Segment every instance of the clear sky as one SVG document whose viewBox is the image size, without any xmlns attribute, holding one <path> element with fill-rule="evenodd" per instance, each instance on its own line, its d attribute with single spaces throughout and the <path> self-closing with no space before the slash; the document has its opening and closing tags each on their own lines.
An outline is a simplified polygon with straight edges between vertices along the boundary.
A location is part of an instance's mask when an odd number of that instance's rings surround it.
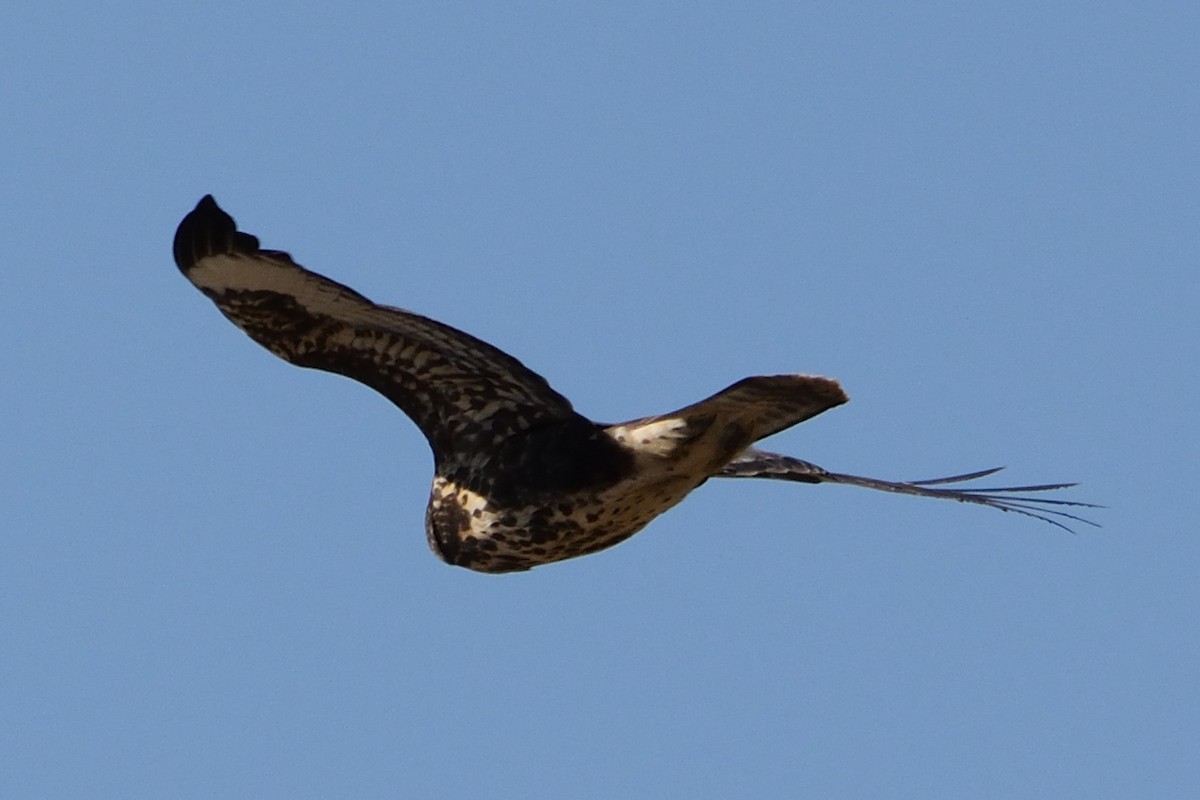
<svg viewBox="0 0 1200 800">
<path fill-rule="evenodd" d="M 1200 797 L 1200 539 L 1197 502 L 1200 201 L 1200 6 L 1194 3 L 603 3 L 119 4 L 12 2 L 0 12 L 0 314 L 11 344 L 0 351 L 0 797 L 679 797 Z M 459 326 L 517 355 L 592 418 L 610 422 L 678 408 L 749 374 L 808 372 L 839 378 L 853 401 L 771 440 L 770 446 L 842 471 L 908 480 L 1004 464 L 1010 482 L 1081 481 L 1067 497 L 1107 504 L 1076 536 L 1010 513 L 838 487 L 713 481 L 623 546 L 582 559 L 497 578 L 446 566 L 428 553 L 422 527 L 432 459 L 416 427 L 378 395 L 343 378 L 293 368 L 250 342 L 176 272 L 169 249 L 176 224 L 208 192 L 265 244 L 366 294 Z"/>
</svg>

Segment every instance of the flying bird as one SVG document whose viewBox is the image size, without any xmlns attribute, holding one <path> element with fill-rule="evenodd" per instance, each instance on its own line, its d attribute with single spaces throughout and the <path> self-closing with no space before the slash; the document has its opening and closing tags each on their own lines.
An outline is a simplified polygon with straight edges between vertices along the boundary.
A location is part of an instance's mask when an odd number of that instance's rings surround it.
<svg viewBox="0 0 1200 800">
<path fill-rule="evenodd" d="M 832 472 L 808 462 L 755 448 L 754 443 L 848 401 L 839 383 L 829 378 L 801 374 L 747 377 L 703 400 L 672 412 L 614 424 L 596 423 L 575 412 L 570 402 L 514 357 L 460 330 L 408 311 L 375 303 L 352 289 L 298 265 L 287 252 L 260 248 L 258 238 L 241 231 L 209 194 L 181 221 L 174 239 L 174 259 L 182 274 L 253 340 L 292 364 L 344 375 L 381 393 L 416 423 L 433 451 L 435 471 L 424 525 L 432 552 L 448 563 L 487 573 L 517 571 L 602 550 L 626 540 L 710 478 L 763 478 L 808 483 L 839 483 L 905 494 L 976 503 L 1041 519 L 1069 530 L 1063 519 L 1096 524 L 1061 509 L 1092 505 L 1028 495 L 1073 486 L 1069 483 L 977 489 L 961 488 L 956 484 L 996 473 L 999 468 L 925 481 L 893 482 Z"/>
</svg>

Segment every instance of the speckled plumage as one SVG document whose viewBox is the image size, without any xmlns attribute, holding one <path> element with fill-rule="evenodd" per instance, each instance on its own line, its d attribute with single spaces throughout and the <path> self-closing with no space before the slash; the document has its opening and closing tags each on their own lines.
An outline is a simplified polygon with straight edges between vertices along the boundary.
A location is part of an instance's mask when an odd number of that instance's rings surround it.
<svg viewBox="0 0 1200 800">
<path fill-rule="evenodd" d="M 261 345 L 293 364 L 345 375 L 380 392 L 414 420 L 429 442 L 435 458 L 435 478 L 425 518 L 430 548 L 446 562 L 485 572 L 508 572 L 598 551 L 628 538 L 711 477 L 762 477 L 813 483 L 831 482 L 980 503 L 1057 522 L 1044 515 L 1080 518 L 1029 504 L 1085 505 L 1004 494 L 1062 488 L 1063 484 L 970 491 L 930 485 L 979 477 L 992 471 L 929 482 L 895 483 L 828 472 L 804 461 L 751 448 L 753 443 L 847 401 L 837 382 L 817 376 L 789 375 L 749 377 L 698 403 L 667 414 L 611 425 L 592 422 L 574 411 L 569 401 L 516 359 L 486 343 L 449 326 L 400 309 L 375 304 L 352 289 L 298 266 L 286 252 L 260 249 L 257 238 L 241 231 L 208 195 L 182 221 L 174 238 L 174 258 L 181 272 L 235 324 Z"/>
</svg>

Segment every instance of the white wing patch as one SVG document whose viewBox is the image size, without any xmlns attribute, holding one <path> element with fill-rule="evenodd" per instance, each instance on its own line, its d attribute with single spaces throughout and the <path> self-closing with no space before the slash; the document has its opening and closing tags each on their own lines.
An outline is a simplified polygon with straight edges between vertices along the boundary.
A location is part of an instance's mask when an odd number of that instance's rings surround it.
<svg viewBox="0 0 1200 800">
<path fill-rule="evenodd" d="M 682 443 L 692 438 L 687 420 L 679 417 L 674 417 L 643 422 L 627 423 L 610 427 L 607 432 L 619 443 L 639 454 L 643 454 L 661 458 L 670 457 Z"/>
<path fill-rule="evenodd" d="M 268 257 L 254 258 L 236 255 L 213 255 L 201 259 L 188 272 L 188 278 L 199 288 L 221 295 L 230 292 L 248 291 L 276 293 L 293 299 L 313 316 L 328 316 L 352 321 L 357 317 L 367 321 L 364 311 L 375 307 L 368 301 L 330 282 L 318 279 L 292 264 L 281 263 Z"/>
</svg>

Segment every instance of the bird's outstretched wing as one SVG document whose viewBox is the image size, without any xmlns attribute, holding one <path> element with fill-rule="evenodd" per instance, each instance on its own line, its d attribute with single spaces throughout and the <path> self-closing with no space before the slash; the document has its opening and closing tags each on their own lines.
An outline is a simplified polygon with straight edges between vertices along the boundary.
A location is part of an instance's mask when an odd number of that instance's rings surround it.
<svg viewBox="0 0 1200 800">
<path fill-rule="evenodd" d="M 755 441 L 809 419 L 848 400 L 840 385 L 832 379 L 810 375 L 792 374 L 747 377 L 707 398 L 671 412 L 607 426 L 607 430 L 616 440 L 636 449 L 663 457 L 681 458 L 686 450 L 714 469 Z"/>
<path fill-rule="evenodd" d="M 786 429 L 839 405 L 846 403 L 849 399 L 837 381 L 820 376 L 792 374 L 786 375 L 756 376 L 745 378 L 709 397 L 679 410 L 660 416 L 664 418 L 687 418 L 713 415 L 725 422 L 737 421 L 747 430 L 751 443 Z"/>
<path fill-rule="evenodd" d="M 260 249 L 257 237 L 238 231 L 234 220 L 219 208 L 211 196 L 205 196 L 180 224 L 174 240 L 174 258 L 181 272 L 220 308 L 221 312 L 262 346 L 291 363 L 347 376 L 380 392 L 413 419 L 429 440 L 435 454 L 472 451 L 544 423 L 579 419 L 568 400 L 550 388 L 546 381 L 508 354 L 459 330 L 416 314 L 374 303 L 350 288 L 301 267 L 285 252 Z"/>
<path fill-rule="evenodd" d="M 814 464 L 787 456 L 750 448 L 722 468 L 714 477 L 765 478 L 810 483 L 837 483 L 902 494 L 947 499 L 979 504 L 1036 518 L 1070 531 L 1069 525 L 1059 520 L 1066 520 L 1099 527 L 1095 522 L 1062 510 L 1061 507 L 1100 508 L 1094 504 L 1030 496 L 1026 493 L 1058 490 L 1073 487 L 1075 483 L 1069 483 L 983 488 L 944 488 L 949 484 L 955 484 L 989 476 L 1001 471 L 1000 467 L 940 478 L 905 482 L 896 482 L 830 472 Z"/>
</svg>

